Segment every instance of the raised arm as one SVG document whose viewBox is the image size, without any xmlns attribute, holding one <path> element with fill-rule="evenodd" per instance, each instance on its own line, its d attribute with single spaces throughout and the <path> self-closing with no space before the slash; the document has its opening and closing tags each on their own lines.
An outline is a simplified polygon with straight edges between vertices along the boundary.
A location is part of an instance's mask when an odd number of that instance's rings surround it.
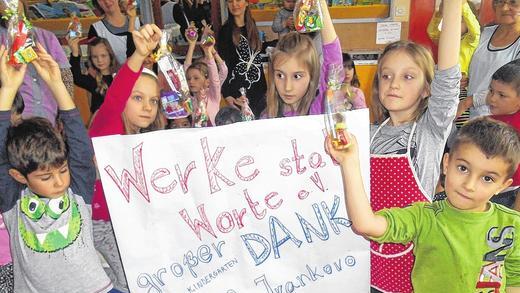
<svg viewBox="0 0 520 293">
<path fill-rule="evenodd" d="M 383 236 L 387 229 L 388 225 L 386 218 L 382 216 L 374 214 L 370 205 L 363 183 L 360 168 L 358 145 L 355 137 L 351 135 L 351 144 L 347 150 L 342 151 L 338 151 L 333 148 L 330 138 L 327 138 L 326 145 L 327 152 L 340 164 L 342 174 L 346 205 L 349 218 L 352 222 L 353 229 L 360 235 L 375 238 Z"/>
<path fill-rule="evenodd" d="M 322 39 L 323 44 L 327 44 L 331 43 L 336 40 L 337 36 L 328 8 L 327 1 L 325 0 L 320 0 L 320 2 L 323 18 L 323 29 L 320 31 Z"/>
<path fill-rule="evenodd" d="M 452 0 L 448 1 L 443 1 L 443 22 L 439 41 L 438 60 L 438 70 L 444 70 L 452 67 L 459 63 L 460 39 L 462 12 L 462 0 Z"/>
<path fill-rule="evenodd" d="M 42 79 L 47 85 L 51 91 L 57 103 L 60 110 L 70 110 L 76 108 L 76 107 L 65 85 L 62 80 L 61 71 L 58 64 L 47 52 L 43 46 L 39 43 L 37 44 L 38 52 L 38 57 L 33 63 L 36 70 Z"/>
</svg>

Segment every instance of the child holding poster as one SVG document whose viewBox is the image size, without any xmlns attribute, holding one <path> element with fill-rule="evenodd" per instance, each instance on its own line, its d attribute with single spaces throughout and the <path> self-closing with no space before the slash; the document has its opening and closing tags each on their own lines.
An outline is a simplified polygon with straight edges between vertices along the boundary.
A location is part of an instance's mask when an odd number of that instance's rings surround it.
<svg viewBox="0 0 520 293">
<path fill-rule="evenodd" d="M 520 138 L 517 131 L 511 126 L 487 117 L 482 117 L 471 121 L 461 128 L 449 153 L 443 156 L 443 170 L 446 175 L 445 183 L 447 199 L 432 202 L 418 202 L 404 208 L 384 209 L 374 213 L 369 203 L 361 178 L 357 140 L 352 136 L 350 147 L 345 151 L 336 151 L 328 138 L 327 148 L 331 155 L 340 163 L 343 179 L 347 210 L 354 232 L 378 242 L 389 244 L 415 242 L 414 251 L 416 259 L 412 274 L 413 292 L 520 292 L 520 238 L 517 231 L 520 227 L 520 213 L 498 204 L 488 201 L 491 197 L 507 188 L 513 181 L 512 177 L 520 162 Z M 397 186 L 403 190 L 409 185 L 403 182 Z"/>
<path fill-rule="evenodd" d="M 327 87 L 326 78 L 329 64 L 342 64 L 342 55 L 340 43 L 331 20 L 326 1 L 320 0 L 323 16 L 323 29 L 320 31 L 323 43 L 323 55 L 324 59 L 320 70 L 320 62 L 311 38 L 306 35 L 295 32 L 290 32 L 283 36 L 272 53 L 269 64 L 270 83 L 267 94 L 267 106 L 262 116 L 268 118 L 285 117 L 324 113 L 324 97 Z M 315 94 L 318 88 L 318 95 Z"/>
<path fill-rule="evenodd" d="M 206 109 L 210 124 L 215 126 L 215 117 L 220 108 L 221 94 L 221 86 L 227 77 L 228 69 L 225 63 L 214 48 L 215 44 L 213 33 L 209 27 L 205 25 L 201 46 L 204 53 L 204 58 L 196 61 L 192 63 L 193 55 L 196 44 L 196 39 L 186 37 L 188 40 L 189 46 L 184 65 L 189 88 L 191 94 L 194 99 L 193 102 L 194 107 L 200 104 L 199 98 L 202 89 L 206 94 Z"/>
<path fill-rule="evenodd" d="M 447 138 L 457 109 L 461 75 L 458 63 L 462 6 L 462 0 L 443 2 L 444 20 L 440 37 L 438 63 L 435 71 L 432 55 L 426 48 L 412 42 L 400 41 L 388 45 L 380 57 L 374 85 L 372 110 L 377 124 L 371 126 L 371 204 L 375 211 L 385 208 L 406 206 L 419 201 L 431 201 L 440 173 L 440 163 Z M 387 292 L 412 292 L 410 276 L 413 265 L 413 245 L 389 244 L 381 246 L 372 241 L 371 246 L 371 282 L 375 289 Z M 403 189 L 399 182 L 406 183 L 406 189 Z"/>
<path fill-rule="evenodd" d="M 157 76 L 151 71 L 143 68 L 143 63 L 156 47 L 161 37 L 161 31 L 155 24 L 145 25 L 138 31 L 132 32 L 136 50 L 119 71 L 108 90 L 104 101 L 93 120 L 89 133 L 91 137 L 118 134 L 135 134 L 164 128 L 164 120 L 160 113 L 160 91 Z M 93 202 L 93 209 L 92 214 L 94 225 L 94 241 L 96 248 L 101 252 L 113 271 L 111 277 L 118 290 L 128 291 L 125 278 L 120 259 L 102 187 L 101 181 L 97 179 Z"/>
</svg>

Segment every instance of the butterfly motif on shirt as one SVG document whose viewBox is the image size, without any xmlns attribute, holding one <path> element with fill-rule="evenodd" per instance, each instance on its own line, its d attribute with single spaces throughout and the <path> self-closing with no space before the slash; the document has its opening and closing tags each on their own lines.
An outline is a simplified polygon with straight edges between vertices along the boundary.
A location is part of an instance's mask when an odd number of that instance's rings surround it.
<svg viewBox="0 0 520 293">
<path fill-rule="evenodd" d="M 260 80 L 261 74 L 262 65 L 261 60 L 260 51 L 255 52 L 251 49 L 247 40 L 243 35 L 241 35 L 239 44 L 236 50 L 239 57 L 239 63 L 235 67 L 232 72 L 232 76 L 229 82 L 230 82 L 234 79 L 236 74 L 243 76 L 248 83 L 247 89 L 250 89 L 251 85 L 256 82 Z"/>
</svg>

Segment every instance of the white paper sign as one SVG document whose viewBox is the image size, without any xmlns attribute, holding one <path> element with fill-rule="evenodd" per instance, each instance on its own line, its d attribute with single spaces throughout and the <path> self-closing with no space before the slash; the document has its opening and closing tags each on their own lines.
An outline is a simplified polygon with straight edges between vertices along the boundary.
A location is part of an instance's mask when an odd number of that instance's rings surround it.
<svg viewBox="0 0 520 293">
<path fill-rule="evenodd" d="M 213 128 L 158 131 L 140 135 L 102 137 L 93 139 L 99 169 L 129 286 L 131 292 L 220 292 L 227 293 L 294 292 L 347 292 L 369 292 L 369 247 L 367 241 L 353 233 L 346 213 L 340 169 L 324 151 L 324 116 L 307 116 L 300 117 L 254 121 Z M 362 169 L 367 190 L 369 186 L 369 122 L 367 109 L 346 113 L 347 124 L 360 143 Z"/>
<path fill-rule="evenodd" d="M 399 41 L 401 37 L 401 22 L 379 22 L 378 24 L 377 22 L 376 44 L 387 44 L 392 42 Z"/>
</svg>

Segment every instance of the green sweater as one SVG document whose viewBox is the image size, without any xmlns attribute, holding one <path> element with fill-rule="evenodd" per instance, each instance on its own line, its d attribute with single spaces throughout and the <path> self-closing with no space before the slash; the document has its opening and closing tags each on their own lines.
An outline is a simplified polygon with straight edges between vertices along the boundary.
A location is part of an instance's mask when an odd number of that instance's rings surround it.
<svg viewBox="0 0 520 293">
<path fill-rule="evenodd" d="M 432 203 L 416 203 L 411 206 L 401 209 L 396 208 L 382 210 L 377 212 L 388 220 L 388 228 L 383 236 L 373 240 L 379 242 L 390 242 L 401 243 L 414 242 L 415 265 L 412 272 L 412 282 L 415 293 L 444 292 L 460 293 L 475 292 L 488 292 L 487 288 L 500 288 L 498 292 L 505 292 L 505 287 L 520 287 L 520 213 L 493 203 L 489 203 L 490 209 L 484 212 L 470 212 L 459 210 L 451 206 L 447 200 Z"/>
</svg>

